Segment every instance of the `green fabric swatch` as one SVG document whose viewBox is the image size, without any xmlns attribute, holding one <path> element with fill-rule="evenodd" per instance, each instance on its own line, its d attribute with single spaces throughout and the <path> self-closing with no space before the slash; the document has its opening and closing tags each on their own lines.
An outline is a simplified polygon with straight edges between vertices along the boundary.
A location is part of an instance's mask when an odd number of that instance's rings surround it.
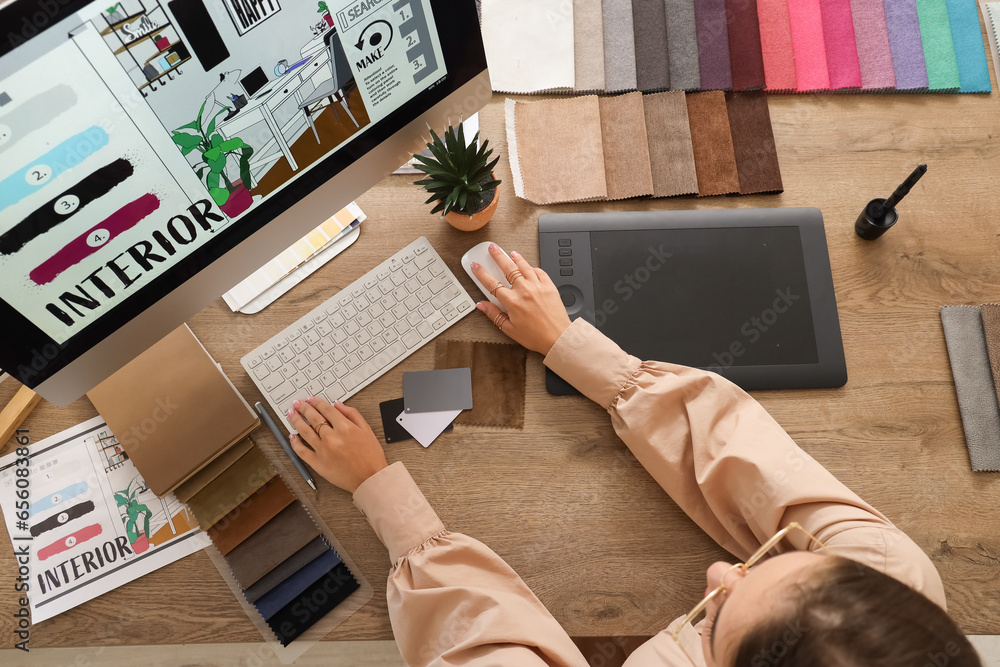
<svg viewBox="0 0 1000 667">
<path fill-rule="evenodd" d="M 958 64 L 951 32 L 946 0 L 916 0 L 919 23 L 928 76 L 928 90 L 957 90 L 961 85 Z"/>
</svg>

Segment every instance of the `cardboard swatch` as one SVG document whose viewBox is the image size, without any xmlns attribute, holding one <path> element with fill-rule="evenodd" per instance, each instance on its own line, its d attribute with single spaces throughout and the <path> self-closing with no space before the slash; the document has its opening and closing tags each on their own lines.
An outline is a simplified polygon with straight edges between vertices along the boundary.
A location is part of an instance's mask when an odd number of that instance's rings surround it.
<svg viewBox="0 0 1000 667">
<path fill-rule="evenodd" d="M 731 68 L 732 90 L 754 90 L 764 88 L 766 83 L 762 51 L 761 36 L 757 6 L 757 0 L 726 0 L 726 8 Z"/>
<path fill-rule="evenodd" d="M 691 137 L 685 93 L 677 91 L 643 96 L 654 197 L 664 197 L 698 193 L 698 188 L 695 160 Z"/>
<path fill-rule="evenodd" d="M 208 532 L 213 543 L 220 553 L 224 556 L 258 530 L 271 519 L 295 500 L 295 496 L 281 478 L 277 475 L 259 490 L 213 525 Z"/>
<path fill-rule="evenodd" d="M 729 121 L 740 184 L 740 193 L 745 194 L 769 192 L 779 192 L 783 189 L 777 155 L 771 125 L 766 94 L 760 92 L 734 92 L 726 94 Z"/>
<path fill-rule="evenodd" d="M 945 0 L 917 0 L 916 4 L 928 78 L 928 87 L 931 91 L 956 90 L 961 85 L 946 3 Z"/>
<path fill-rule="evenodd" d="M 384 436 L 386 443 L 394 443 L 413 439 L 413 436 L 397 422 L 396 418 L 399 414 L 404 412 L 404 398 L 399 398 L 388 401 L 384 401 L 379 404 Z M 475 401 L 475 380 L 473 377 L 473 395 Z M 454 428 L 450 423 L 445 429 L 446 431 Z"/>
<path fill-rule="evenodd" d="M 697 43 L 697 29 L 694 11 L 694 0 L 665 0 L 665 13 L 667 32 L 667 45 L 671 87 L 675 90 L 695 91 L 701 88 Z"/>
<path fill-rule="evenodd" d="M 580 92 L 589 92 L 605 90 L 603 29 L 602 0 L 573 0 L 575 91 Z"/>
<path fill-rule="evenodd" d="M 788 3 L 790 25 L 795 61 L 797 83 L 796 88 L 799 92 L 830 90 L 830 83 L 820 4 L 820 0 L 793 0 Z"/>
<path fill-rule="evenodd" d="M 960 80 L 960 93 L 991 93 L 990 77 L 976 4 L 962 0 L 946 0 L 948 14 Z"/>
<path fill-rule="evenodd" d="M 637 88 L 644 92 L 652 92 L 670 89 L 667 31 L 666 24 L 665 5 L 662 0 L 632 0 L 634 42 Z"/>
<path fill-rule="evenodd" d="M 787 0 L 757 0 L 757 6 L 761 37 L 762 56 L 764 65 L 766 86 L 769 91 L 788 91 L 796 89 L 797 83 L 794 54 Z"/>
<path fill-rule="evenodd" d="M 916 0 L 884 0 L 884 8 L 897 90 L 921 90 L 928 88 L 928 77 L 916 5 Z"/>
<path fill-rule="evenodd" d="M 572 3 L 559 0 L 483 0 L 481 7 L 481 30 L 493 87 L 497 91 L 515 93 L 529 93 L 565 89 L 572 90 L 574 86 L 574 27 Z"/>
<path fill-rule="evenodd" d="M 605 92 L 618 92 L 635 90 L 637 86 L 636 64 L 634 44 L 634 29 L 631 0 L 603 0 L 602 8 L 604 32 L 603 36 L 605 81 Z"/>
<path fill-rule="evenodd" d="M 470 367 L 472 372 L 473 409 L 460 414 L 456 419 L 457 423 L 497 427 L 523 428 L 526 385 L 526 352 L 522 346 L 506 343 L 495 343 L 438 339 L 435 349 L 435 369 Z M 683 93 L 666 93 L 662 95 L 680 95 L 683 101 Z"/>
<path fill-rule="evenodd" d="M 245 589 L 250 586 L 312 540 L 320 535 L 320 531 L 302 504 L 295 502 L 283 510 L 225 556 L 234 576 L 241 587 Z"/>
<path fill-rule="evenodd" d="M 698 47 L 698 55 L 702 90 L 727 90 L 732 88 L 731 68 L 725 0 L 694 0 Z"/>
<path fill-rule="evenodd" d="M 255 446 L 219 475 L 188 501 L 187 505 L 195 515 L 201 528 L 207 530 L 218 521 L 260 488 L 277 473 L 263 452 Z"/>
<path fill-rule="evenodd" d="M 620 199 L 653 195 L 653 186 L 642 98 L 643 94 L 637 92 L 614 97 L 601 97 L 599 101 L 604 158 L 604 168 L 607 185 L 607 199 Z"/>
<path fill-rule="evenodd" d="M 359 585 L 345 563 L 340 563 L 320 579 L 314 583 L 269 619 L 268 623 L 283 646 L 288 645 L 358 589 Z M 302 613 L 303 608 L 307 609 L 312 613 Z"/>
<path fill-rule="evenodd" d="M 850 0 L 820 0 L 820 4 L 830 84 L 831 89 L 836 90 L 861 87 L 862 83 L 861 72 Z"/>
<path fill-rule="evenodd" d="M 324 553 L 331 548 L 323 536 L 319 536 L 309 542 L 264 575 L 253 584 L 243 589 L 244 595 L 248 601 L 252 603 L 310 562 Z"/>
<path fill-rule="evenodd" d="M 884 7 L 882 0 L 851 0 L 851 9 L 863 90 L 871 91 L 894 88 L 896 84 Z"/>
<path fill-rule="evenodd" d="M 333 549 L 329 549 L 318 557 L 298 570 L 256 601 L 254 605 L 262 617 L 267 620 L 274 616 L 280 609 L 289 603 L 328 572 L 342 562 L 340 558 Z"/>
<path fill-rule="evenodd" d="M 227 450 L 197 473 L 179 486 L 174 491 L 175 496 L 182 502 L 186 503 L 197 493 L 245 454 L 255 445 L 250 438 L 246 438 Z"/>
<path fill-rule="evenodd" d="M 686 98 L 700 196 L 723 194 L 739 192 L 740 185 L 724 92 L 717 91 L 689 94 Z"/>
</svg>

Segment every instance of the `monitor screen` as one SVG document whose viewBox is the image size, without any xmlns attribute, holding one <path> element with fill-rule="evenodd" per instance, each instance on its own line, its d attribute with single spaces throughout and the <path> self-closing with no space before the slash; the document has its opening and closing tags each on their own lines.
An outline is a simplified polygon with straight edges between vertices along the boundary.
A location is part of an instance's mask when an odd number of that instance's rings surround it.
<svg viewBox="0 0 1000 667">
<path fill-rule="evenodd" d="M 289 245 L 361 192 L 338 191 L 322 216 L 304 221 L 280 216 L 336 177 L 348 179 L 352 169 L 405 133 L 411 146 L 425 124 L 421 116 L 461 97 L 469 115 L 484 103 L 461 95 L 486 69 L 475 3 L 440 0 L 330 0 L 318 3 L 269 0 L 258 2 L 185 0 L 59 1 L 44 11 L 28 0 L 16 0 L 0 9 L 0 25 L 17 27 L 0 45 L 0 322 L 0 366 L 30 386 L 38 385 L 203 272 L 266 227 L 299 225 L 285 236 Z M 206 304 L 268 260 L 259 251 L 243 273 L 201 302 Z M 372 184 L 408 158 L 398 151 L 375 177 L 341 181 Z M 272 89 L 253 98 L 247 94 L 261 77 Z"/>
<path fill-rule="evenodd" d="M 267 76 L 261 67 L 258 67 L 240 80 L 241 84 L 246 92 L 247 96 L 253 96 L 267 84 L 268 80 Z"/>
</svg>

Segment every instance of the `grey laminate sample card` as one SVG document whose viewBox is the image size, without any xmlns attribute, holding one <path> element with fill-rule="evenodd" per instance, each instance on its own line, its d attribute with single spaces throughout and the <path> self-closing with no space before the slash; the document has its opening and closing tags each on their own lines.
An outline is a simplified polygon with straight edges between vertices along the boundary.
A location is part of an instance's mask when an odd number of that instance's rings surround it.
<svg viewBox="0 0 1000 667">
<path fill-rule="evenodd" d="M 450 410 L 464 410 L 473 408 L 471 376 L 471 368 L 450 369 L 403 373 L 404 408 L 406 413 L 436 412 Z"/>
</svg>

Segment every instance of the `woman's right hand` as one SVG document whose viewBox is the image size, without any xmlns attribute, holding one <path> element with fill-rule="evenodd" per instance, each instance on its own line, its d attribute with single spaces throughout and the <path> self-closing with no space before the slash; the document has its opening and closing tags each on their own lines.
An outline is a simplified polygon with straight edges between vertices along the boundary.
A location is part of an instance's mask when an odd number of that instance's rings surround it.
<svg viewBox="0 0 1000 667">
<path fill-rule="evenodd" d="M 488 251 L 506 277 L 516 270 L 520 270 L 520 277 L 515 277 L 511 288 L 501 286 L 495 293 L 507 314 L 490 301 L 480 301 L 476 307 L 486 314 L 502 331 L 515 341 L 529 349 L 546 355 L 557 340 L 571 323 L 555 284 L 542 269 L 531 266 L 519 253 L 511 251 L 510 260 L 496 244 L 491 244 Z M 482 285 L 490 288 L 502 282 L 477 263 L 472 263 L 472 270 Z"/>
</svg>

